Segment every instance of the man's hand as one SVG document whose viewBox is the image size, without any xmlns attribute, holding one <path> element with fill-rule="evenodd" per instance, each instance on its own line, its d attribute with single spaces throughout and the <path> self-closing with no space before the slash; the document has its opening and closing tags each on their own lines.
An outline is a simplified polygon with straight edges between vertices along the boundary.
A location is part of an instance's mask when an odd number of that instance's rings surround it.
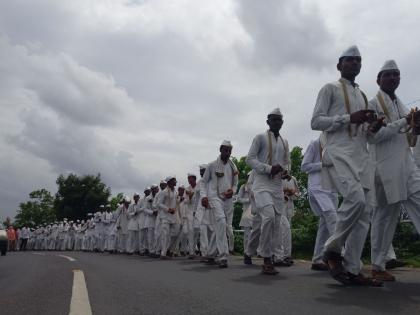
<svg viewBox="0 0 420 315">
<path fill-rule="evenodd" d="M 169 213 L 174 214 L 176 210 L 177 209 L 171 208 L 169 208 L 168 211 Z"/>
<path fill-rule="evenodd" d="M 375 133 L 377 133 L 381 128 L 386 126 L 386 123 L 384 121 L 385 117 L 382 117 L 377 120 L 371 123 L 368 128 L 370 132 Z"/>
<path fill-rule="evenodd" d="M 354 124 L 362 124 L 366 122 L 368 123 L 372 123 L 376 120 L 376 116 L 374 111 L 372 110 L 360 110 L 350 114 L 350 122 Z"/>
<path fill-rule="evenodd" d="M 227 191 L 223 193 L 223 196 L 227 199 L 228 199 L 232 198 L 233 194 L 233 190 L 232 189 L 228 189 Z"/>
<path fill-rule="evenodd" d="M 203 197 L 201 200 L 201 203 L 203 207 L 208 208 L 209 208 L 209 202 L 207 197 Z"/>
<path fill-rule="evenodd" d="M 291 175 L 287 173 L 289 172 L 286 170 L 284 170 L 281 175 L 281 177 L 283 180 L 287 180 L 290 181 L 291 179 Z"/>
<path fill-rule="evenodd" d="M 275 164 L 277 165 L 273 165 L 271 169 L 271 173 L 269 173 L 273 176 L 277 175 L 278 174 L 283 171 L 282 165 L 281 167 L 279 164 Z"/>
</svg>

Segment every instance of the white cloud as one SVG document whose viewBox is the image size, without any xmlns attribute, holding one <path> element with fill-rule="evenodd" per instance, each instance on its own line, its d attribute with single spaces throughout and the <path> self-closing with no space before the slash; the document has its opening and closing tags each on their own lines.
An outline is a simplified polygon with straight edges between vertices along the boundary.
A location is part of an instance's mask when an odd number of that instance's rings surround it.
<svg viewBox="0 0 420 315">
<path fill-rule="evenodd" d="M 279 105 L 285 114 L 284 134 L 291 145 L 305 146 L 315 134 L 310 129 L 309 123 L 317 93 L 323 84 L 339 77 L 335 67 L 336 59 L 342 48 L 357 43 L 363 53 L 363 66 L 359 81 L 369 96 L 376 91 L 375 79 L 377 70 L 385 59 L 395 58 L 402 69 L 402 83 L 398 93 L 403 100 L 419 99 L 417 88 L 420 77 L 420 66 L 416 63 L 419 4 L 408 1 L 366 3 L 362 1 L 256 1 L 120 0 L 96 1 L 92 0 L 58 1 L 48 0 L 33 2 L 17 0 L 0 3 L 0 99 L 2 131 L 0 135 L 0 169 L 8 174 L 0 180 L 0 208 L 10 215 L 31 190 L 43 187 L 54 189 L 54 180 L 58 174 L 73 171 L 80 174 L 100 172 L 115 192 L 123 191 L 129 194 L 175 172 L 184 184 L 187 171 L 196 171 L 198 164 L 215 159 L 220 141 L 226 138 L 232 140 L 236 157 L 245 155 L 254 135 L 264 130 L 266 112 Z"/>
</svg>

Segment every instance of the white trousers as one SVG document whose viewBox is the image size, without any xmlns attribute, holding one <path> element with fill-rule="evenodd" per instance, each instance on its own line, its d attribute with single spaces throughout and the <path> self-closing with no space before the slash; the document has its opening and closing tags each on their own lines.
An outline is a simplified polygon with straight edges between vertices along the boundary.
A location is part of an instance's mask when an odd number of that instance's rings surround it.
<svg viewBox="0 0 420 315">
<path fill-rule="evenodd" d="M 127 234 L 124 234 L 119 231 L 119 233 L 117 235 L 117 251 L 121 253 L 125 253 L 127 248 Z"/>
<path fill-rule="evenodd" d="M 250 226 L 246 226 L 248 227 L 243 227 L 244 232 L 243 237 L 243 248 L 244 253 L 245 253 L 248 246 L 249 241 L 252 230 L 252 227 Z"/>
<path fill-rule="evenodd" d="M 233 252 L 234 248 L 234 241 L 233 222 L 234 209 L 233 204 L 230 200 L 226 201 L 225 200 L 224 210 L 226 218 L 226 227 L 227 235 L 229 250 L 231 252 Z"/>
<path fill-rule="evenodd" d="M 209 245 L 208 256 L 213 257 L 218 257 L 219 260 L 227 260 L 229 253 L 229 249 L 227 235 L 227 230 L 226 213 L 231 205 L 230 200 L 226 201 L 219 199 L 213 199 L 210 201 L 211 207 L 209 214 L 211 218 L 210 221 L 215 222 L 214 227 L 214 232 L 210 240 Z"/>
<path fill-rule="evenodd" d="M 273 205 L 268 205 L 262 208 L 256 210 L 256 214 L 253 219 L 252 231 L 249 239 L 248 246 L 246 250 L 246 255 L 251 256 L 258 254 L 265 258 L 273 257 L 274 253 L 274 240 L 277 234 L 277 238 L 281 233 L 281 227 L 280 222 L 281 214 L 277 211 L 275 209 Z"/>
<path fill-rule="evenodd" d="M 370 219 L 370 208 L 367 203 L 365 192 L 360 183 L 348 181 L 349 189 L 350 192 L 346 198 L 344 198 L 340 207 L 337 211 L 337 220 L 335 230 L 331 237 L 326 241 L 324 250 L 341 254 L 343 246 L 345 247 L 344 252 L 344 268 L 349 272 L 353 274 L 359 274 L 362 267 L 361 260 L 360 260 L 363 248 L 369 227 Z"/>
<path fill-rule="evenodd" d="M 274 260 L 276 261 L 283 260 L 288 257 L 291 257 L 292 247 L 292 239 L 290 222 L 288 217 L 284 215 L 281 215 L 280 220 L 280 231 L 275 231 L 274 244 Z"/>
<path fill-rule="evenodd" d="M 139 251 L 139 231 L 137 230 L 129 230 L 128 233 L 127 248 L 127 252 L 131 254 L 132 254 Z"/>
<path fill-rule="evenodd" d="M 318 229 L 315 243 L 313 256 L 312 261 L 314 263 L 322 263 L 325 242 L 334 232 L 337 219 L 336 201 L 337 197 L 333 194 L 328 194 L 325 192 L 321 192 L 318 199 L 316 195 L 318 192 L 309 190 L 308 197 L 309 203 L 312 210 L 315 215 L 319 217 Z M 319 200 L 324 201 L 322 204 Z"/>
<path fill-rule="evenodd" d="M 324 247 L 325 243 L 329 237 L 333 234 L 335 227 L 337 219 L 337 214 L 336 210 L 332 210 L 328 211 L 324 211 L 320 212 L 317 235 L 315 243 L 313 256 L 312 261 L 314 263 L 323 263 L 322 257 L 323 258 Z"/>
<path fill-rule="evenodd" d="M 208 257 L 209 255 L 209 246 L 210 240 L 214 231 L 214 226 L 205 224 L 201 224 L 203 225 L 200 225 L 200 248 L 201 256 L 204 257 Z"/>
<path fill-rule="evenodd" d="M 167 252 L 171 245 L 173 234 L 174 234 L 175 224 L 165 220 L 161 220 L 161 226 L 160 224 L 161 233 L 160 237 L 161 243 L 161 256 L 166 256 Z"/>
<path fill-rule="evenodd" d="M 392 244 L 392 242 L 401 211 L 401 206 L 404 206 L 410 218 L 418 233 L 420 233 L 420 190 L 410 195 L 406 201 L 384 206 L 385 207 L 379 208 L 380 207 L 374 209 L 372 218 L 371 237 L 371 256 L 372 268 L 376 270 L 385 270 L 385 265 L 387 261 Z M 378 190 L 379 195 L 382 193 Z"/>
</svg>

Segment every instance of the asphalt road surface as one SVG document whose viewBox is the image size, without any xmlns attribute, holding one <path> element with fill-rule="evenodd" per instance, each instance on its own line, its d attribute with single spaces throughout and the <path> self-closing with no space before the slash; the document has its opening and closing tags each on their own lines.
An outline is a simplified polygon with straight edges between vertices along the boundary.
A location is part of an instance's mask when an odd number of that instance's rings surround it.
<svg viewBox="0 0 420 315">
<path fill-rule="evenodd" d="M 344 287 L 332 280 L 326 273 L 311 271 L 309 262 L 297 261 L 293 267 L 281 268 L 278 276 L 261 275 L 259 266 L 243 266 L 240 258 L 231 257 L 229 268 L 220 270 L 216 267 L 204 265 L 197 260 L 188 260 L 182 257 L 166 261 L 134 256 L 71 252 L 16 252 L 0 258 L 0 315 L 37 314 L 43 315 L 72 314 L 161 314 L 353 314 L 420 314 L 420 270 L 405 268 L 394 271 L 398 281 L 379 288 Z"/>
</svg>

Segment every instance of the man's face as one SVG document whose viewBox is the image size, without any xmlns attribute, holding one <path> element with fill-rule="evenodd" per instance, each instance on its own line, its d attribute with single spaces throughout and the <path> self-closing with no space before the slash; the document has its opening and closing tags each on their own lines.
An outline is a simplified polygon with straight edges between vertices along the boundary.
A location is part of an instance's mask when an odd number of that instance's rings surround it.
<svg viewBox="0 0 420 315">
<path fill-rule="evenodd" d="M 137 195 L 136 194 L 133 198 L 135 203 L 137 203 L 140 197 Z"/>
<path fill-rule="evenodd" d="M 220 149 L 221 159 L 225 161 L 229 159 L 230 156 L 232 151 L 232 147 L 228 146 L 221 146 Z"/>
<path fill-rule="evenodd" d="M 148 189 L 144 191 L 145 196 L 149 196 L 151 192 L 152 191 Z"/>
<path fill-rule="evenodd" d="M 356 76 L 360 73 L 361 67 L 361 57 L 353 56 L 355 57 L 348 56 L 346 57 L 342 57 L 341 61 L 337 66 L 338 70 L 343 74 L 341 75 L 345 77 L 350 76 Z"/>
<path fill-rule="evenodd" d="M 160 189 L 163 190 L 166 188 L 167 184 L 165 183 L 160 183 Z"/>
<path fill-rule="evenodd" d="M 196 177 L 194 176 L 188 176 L 188 183 L 192 186 L 194 186 L 196 183 Z"/>
<path fill-rule="evenodd" d="M 377 80 L 378 85 L 380 86 L 382 90 L 386 91 L 390 91 L 394 92 L 398 87 L 400 83 L 400 71 L 398 70 L 386 70 L 381 72 Z"/>
<path fill-rule="evenodd" d="M 185 191 L 185 189 L 181 187 L 179 187 L 178 190 L 179 197 L 180 195 L 182 197 Z"/>
<path fill-rule="evenodd" d="M 176 186 L 177 182 L 175 178 L 173 178 L 168 182 L 168 185 L 170 188 L 174 188 Z"/>
<path fill-rule="evenodd" d="M 274 130 L 277 131 L 281 129 L 284 121 L 283 120 L 283 116 L 281 115 L 269 115 L 267 119 L 267 124 L 269 125 L 270 129 L 270 130 Z"/>
</svg>

